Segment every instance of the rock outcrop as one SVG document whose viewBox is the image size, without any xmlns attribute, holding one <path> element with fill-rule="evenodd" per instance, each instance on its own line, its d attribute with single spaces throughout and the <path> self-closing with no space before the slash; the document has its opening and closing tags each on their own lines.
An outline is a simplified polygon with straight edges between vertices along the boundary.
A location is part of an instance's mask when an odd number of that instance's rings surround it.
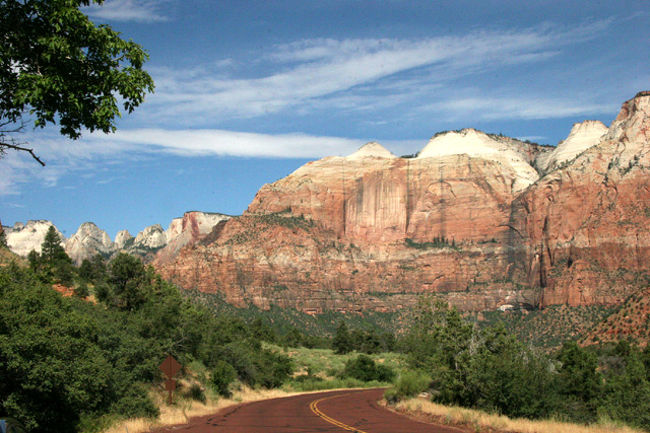
<svg viewBox="0 0 650 433">
<path fill-rule="evenodd" d="M 349 157 L 329 157 L 308 163 L 283 179 L 261 188 L 243 216 L 219 223 L 204 239 L 180 250 L 174 260 L 156 263 L 162 274 L 184 287 L 223 293 L 228 301 L 241 305 L 251 302 L 263 307 L 275 304 L 315 312 L 331 309 L 351 311 L 397 309 L 412 302 L 421 293 L 437 293 L 464 310 L 541 307 L 552 304 L 617 303 L 644 284 L 648 260 L 650 209 L 648 146 L 648 94 L 641 94 L 624 104 L 622 112 L 603 137 L 603 125 L 593 121 L 575 125 L 570 135 L 556 150 L 470 129 L 436 134 L 416 158 L 398 158 L 377 143 L 368 143 Z"/>
<path fill-rule="evenodd" d="M 223 221 L 230 219 L 230 216 L 218 213 L 210 213 L 194 211 L 190 211 L 185 213 L 182 218 L 177 218 L 173 219 L 165 233 L 167 241 L 166 245 L 157 253 L 156 260 L 159 263 L 164 263 L 172 260 L 183 247 L 187 245 L 198 241 L 202 239 L 211 232 L 213 228 Z"/>
<path fill-rule="evenodd" d="M 6 237 L 7 245 L 12 252 L 21 256 L 25 257 L 33 250 L 40 254 L 41 246 L 49 229 L 53 225 L 50 221 L 44 220 L 31 220 L 26 223 L 16 222 L 13 227 L 6 230 Z M 57 233 L 64 239 L 63 235 L 57 229 Z"/>
<path fill-rule="evenodd" d="M 608 129 L 602 122 L 598 121 L 590 120 L 574 124 L 572 129 L 567 139 L 561 141 L 553 151 L 540 154 L 537 160 L 537 167 L 542 171 L 547 173 L 556 169 L 567 163 L 589 148 L 597 144 Z"/>
<path fill-rule="evenodd" d="M 134 239 L 132 235 L 127 231 L 129 230 L 121 230 L 116 234 L 115 241 L 115 245 L 118 250 L 124 249 L 131 245 L 132 244 Z"/>
<path fill-rule="evenodd" d="M 85 259 L 89 259 L 97 254 L 107 257 L 111 255 L 115 250 L 115 245 L 111 240 L 108 234 L 104 231 L 100 229 L 92 222 L 86 222 L 81 225 L 75 234 L 65 241 L 65 249 L 67 253 L 78 266 Z"/>
</svg>

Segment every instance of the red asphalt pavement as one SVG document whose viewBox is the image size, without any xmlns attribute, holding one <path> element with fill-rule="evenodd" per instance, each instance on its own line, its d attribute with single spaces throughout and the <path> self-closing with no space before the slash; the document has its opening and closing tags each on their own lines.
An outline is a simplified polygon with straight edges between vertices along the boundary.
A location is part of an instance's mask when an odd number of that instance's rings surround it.
<svg viewBox="0 0 650 433">
<path fill-rule="evenodd" d="M 375 403 L 382 398 L 383 390 L 379 389 L 370 390 L 334 391 L 252 402 L 225 409 L 213 415 L 194 419 L 188 424 L 168 427 L 155 430 L 156 433 L 180 432 L 187 433 L 288 433 L 333 432 L 382 433 L 458 433 L 463 430 L 450 427 L 433 425 L 415 421 L 379 406 Z"/>
</svg>

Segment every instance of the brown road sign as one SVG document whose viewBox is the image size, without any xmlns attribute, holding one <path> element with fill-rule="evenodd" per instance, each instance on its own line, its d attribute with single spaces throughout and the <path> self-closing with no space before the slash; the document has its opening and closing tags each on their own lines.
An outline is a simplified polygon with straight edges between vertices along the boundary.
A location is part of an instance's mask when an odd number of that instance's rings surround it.
<svg viewBox="0 0 650 433">
<path fill-rule="evenodd" d="M 173 378 L 180 370 L 182 368 L 181 364 L 176 361 L 171 355 L 167 355 L 169 356 L 163 361 L 159 367 L 162 372 L 168 377 L 165 383 L 165 387 L 168 391 L 168 403 L 172 405 L 172 393 L 176 386 L 176 382 Z"/>
<path fill-rule="evenodd" d="M 182 367 L 175 358 L 169 355 L 162 363 L 159 367 L 166 376 L 170 379 L 174 377 Z"/>
</svg>

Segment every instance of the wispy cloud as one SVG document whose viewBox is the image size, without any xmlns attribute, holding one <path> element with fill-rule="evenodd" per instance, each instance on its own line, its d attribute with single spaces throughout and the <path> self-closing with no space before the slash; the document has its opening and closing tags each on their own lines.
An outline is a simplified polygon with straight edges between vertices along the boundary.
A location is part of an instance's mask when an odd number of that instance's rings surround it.
<svg viewBox="0 0 650 433">
<path fill-rule="evenodd" d="M 395 39 L 310 39 L 271 47 L 267 53 L 253 62 L 264 62 L 263 70 L 271 72 L 252 78 L 243 78 L 221 71 L 215 76 L 215 67 L 193 68 L 189 73 L 185 70 L 161 70 L 153 73 L 157 83 L 157 92 L 148 100 L 147 115 L 153 115 L 155 119 L 180 119 L 187 124 L 199 124 L 213 118 L 251 118 L 279 112 L 286 109 L 325 106 L 343 98 L 358 98 L 350 109 L 365 105 L 364 101 L 375 99 L 378 89 L 393 95 L 407 96 L 418 90 L 419 86 L 438 87 L 451 80 L 508 65 L 544 61 L 557 55 L 563 47 L 595 38 L 611 24 L 609 20 L 581 24 L 568 29 L 547 25 L 522 30 L 504 31 L 478 31 L 462 36 L 444 36 L 417 40 Z"/>
<path fill-rule="evenodd" d="M 574 99 L 558 98 L 539 98 L 505 97 L 483 97 L 479 98 L 471 97 L 466 98 L 450 99 L 420 107 L 422 111 L 434 112 L 448 120 L 470 117 L 479 120 L 520 119 L 542 119 L 561 118 L 578 115 L 610 114 L 616 111 L 617 105 L 592 103 L 587 101 L 581 102 Z"/>
<path fill-rule="evenodd" d="M 364 141 L 337 137 L 317 136 L 300 133 L 280 134 L 264 134 L 211 129 L 191 130 L 139 129 L 135 130 L 122 130 L 113 135 L 93 134 L 93 140 L 110 142 L 115 148 L 131 147 L 143 151 L 162 151 L 183 156 L 203 156 L 208 155 L 246 157 L 286 158 L 315 158 L 324 156 L 350 153 L 361 145 Z"/>
<path fill-rule="evenodd" d="M 104 20 L 115 21 L 156 22 L 167 21 L 168 17 L 163 14 L 160 10 L 161 5 L 167 3 L 163 0 L 107 0 L 101 5 L 94 4 L 82 10 L 91 17 Z"/>
<path fill-rule="evenodd" d="M 0 196 L 20 193 L 19 185 L 34 181 L 53 188 L 62 176 L 72 173 L 82 177 L 93 177 L 98 171 L 98 167 L 117 162 L 142 158 L 163 153 L 186 157 L 209 156 L 257 157 L 270 158 L 317 158 L 330 155 L 343 155 L 351 153 L 363 144 L 363 140 L 323 136 L 317 136 L 299 133 L 274 135 L 220 130 L 187 130 L 138 129 L 134 130 L 121 130 L 114 134 L 106 135 L 101 133 L 89 134 L 77 141 L 70 141 L 55 134 L 44 132 L 37 137 L 28 135 L 24 138 L 34 144 L 35 151 L 47 163 L 47 167 L 41 167 L 23 153 L 8 152 L 2 160 L 3 175 L 0 179 Z M 114 179 L 99 179 L 100 184 Z"/>
</svg>

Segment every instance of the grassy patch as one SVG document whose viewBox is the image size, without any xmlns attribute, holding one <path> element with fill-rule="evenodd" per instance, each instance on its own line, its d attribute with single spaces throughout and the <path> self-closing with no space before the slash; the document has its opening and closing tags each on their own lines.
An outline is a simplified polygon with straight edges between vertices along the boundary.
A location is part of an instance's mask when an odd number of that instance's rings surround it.
<svg viewBox="0 0 650 433">
<path fill-rule="evenodd" d="M 264 346 L 273 350 L 284 353 L 291 358 L 295 368 L 295 374 L 282 388 L 288 391 L 307 391 L 343 388 L 374 387 L 389 385 L 388 383 L 375 381 L 365 382 L 350 378 L 341 378 L 340 375 L 344 370 L 346 362 L 358 357 L 359 353 L 355 352 L 344 354 L 336 354 L 332 349 L 309 349 L 304 347 L 283 349 L 279 346 L 265 343 Z M 397 372 L 401 372 L 406 368 L 404 356 L 397 353 L 390 352 L 371 355 L 367 355 L 379 365 L 383 365 Z"/>
<path fill-rule="evenodd" d="M 502 415 L 486 413 L 481 411 L 437 404 L 418 398 L 413 398 L 396 404 L 393 408 L 397 411 L 411 416 L 417 419 L 438 423 L 468 428 L 473 431 L 500 432 L 541 433 L 642 433 L 642 430 L 634 429 L 619 423 L 614 423 L 604 418 L 597 423 L 589 425 L 584 425 L 562 422 L 554 420 L 531 420 L 519 418 L 513 419 Z"/>
</svg>

